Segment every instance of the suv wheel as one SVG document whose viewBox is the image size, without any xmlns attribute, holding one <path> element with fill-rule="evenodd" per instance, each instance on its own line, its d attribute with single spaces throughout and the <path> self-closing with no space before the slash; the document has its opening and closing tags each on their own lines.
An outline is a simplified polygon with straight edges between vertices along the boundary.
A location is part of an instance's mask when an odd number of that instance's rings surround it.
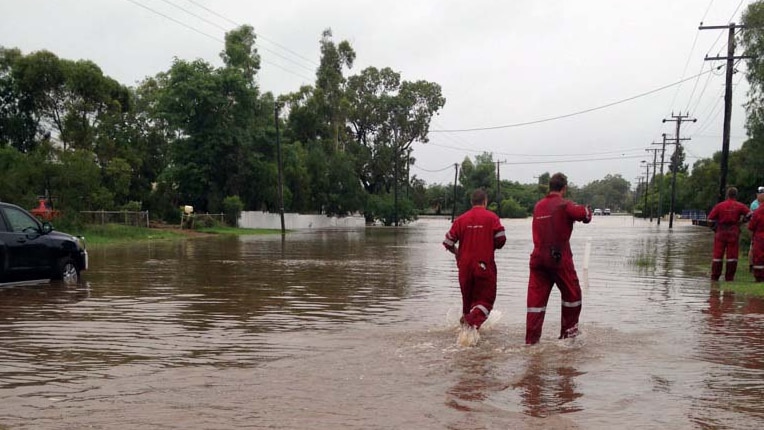
<svg viewBox="0 0 764 430">
<path fill-rule="evenodd" d="M 69 285 L 76 284 L 79 280 L 79 274 L 77 268 L 72 259 L 68 258 L 62 258 L 59 262 L 54 278 L 54 279 L 62 281 L 64 284 Z"/>
</svg>

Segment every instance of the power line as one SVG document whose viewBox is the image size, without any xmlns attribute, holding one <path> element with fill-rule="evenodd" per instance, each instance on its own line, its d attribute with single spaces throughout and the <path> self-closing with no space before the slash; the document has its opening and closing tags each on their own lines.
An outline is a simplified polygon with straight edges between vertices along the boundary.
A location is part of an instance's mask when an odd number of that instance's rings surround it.
<svg viewBox="0 0 764 430">
<path fill-rule="evenodd" d="M 196 28 L 179 20 L 165 14 L 134 0 L 125 0 L 127 1 L 175 23 L 220 43 L 225 44 L 224 40 Z M 262 59 L 262 62 L 269 64 L 293 75 L 312 81 L 313 77 L 306 77 L 306 76 L 288 69 L 276 63 Z"/>
<path fill-rule="evenodd" d="M 571 163 L 584 162 L 599 161 L 618 160 L 629 159 L 644 158 L 643 153 L 638 155 L 617 157 L 588 158 L 584 159 L 566 160 L 554 160 L 540 161 L 518 162 L 508 162 L 502 163 L 509 165 L 535 165 L 539 164 L 560 163 Z"/>
<path fill-rule="evenodd" d="M 706 117 L 703 122 L 701 128 L 696 131 L 691 137 L 693 137 L 707 130 L 710 125 L 711 125 L 721 112 L 720 108 L 724 105 L 720 103 L 716 103 Z M 733 86 L 733 93 L 737 90 L 738 86 L 744 77 L 741 75 L 738 80 Z M 720 89 L 720 93 L 724 91 L 724 88 Z"/>
<path fill-rule="evenodd" d="M 476 148 L 474 149 L 470 148 L 454 147 L 437 143 L 430 142 L 429 145 L 462 151 L 481 153 L 491 153 L 505 156 L 518 157 L 576 157 L 594 155 L 601 155 L 623 153 L 639 150 L 643 150 L 643 147 L 637 147 L 629 149 L 624 149 L 607 151 L 588 153 L 562 154 L 525 154 L 509 153 L 489 150 Z"/>
<path fill-rule="evenodd" d="M 176 4 L 168 0 L 161 0 L 161 1 L 174 7 L 194 17 L 218 28 L 226 32 L 230 31 L 230 29 L 220 25 L 183 7 Z M 264 50 L 295 65 L 304 69 L 310 72 L 314 70 L 301 64 L 270 49 L 266 47 L 260 46 L 259 48 Z"/>
<path fill-rule="evenodd" d="M 735 10 L 730 17 L 728 21 L 728 22 L 732 22 L 733 19 L 744 2 L 746 0 L 741 0 Z"/>
<path fill-rule="evenodd" d="M 706 89 L 707 89 L 712 77 L 716 74 L 712 73 L 708 74 L 708 75 L 700 94 L 692 110 L 694 112 L 696 112 L 699 105 L 703 99 Z M 688 102 L 688 108 L 685 109 L 685 111 L 690 111 L 689 106 L 691 99 Z M 704 64 L 706 63 L 704 59 Z M 694 91 L 693 89 L 693 93 L 694 95 Z"/>
<path fill-rule="evenodd" d="M 438 173 L 443 171 L 448 170 L 453 168 L 453 163 L 450 164 L 445 167 L 440 169 L 434 170 L 427 169 L 420 166 L 413 162 L 412 166 L 413 166 L 420 170 L 430 173 Z"/>
<path fill-rule="evenodd" d="M 262 39 L 274 45 L 307 62 L 315 66 L 319 66 L 319 64 L 312 60 L 307 58 L 285 46 L 282 45 L 266 37 L 262 33 L 255 32 L 256 35 Z M 234 25 L 235 26 L 239 26 L 240 24 L 205 6 L 193 0 L 185 0 L 188 2 L 200 8 L 205 10 L 210 13 Z"/>
<path fill-rule="evenodd" d="M 694 50 L 700 33 L 700 29 L 696 30 L 692 45 L 690 50 L 681 75 L 680 74 L 680 78 L 684 78 L 688 67 L 690 62 L 693 57 Z M 707 15 L 712 5 L 714 0 L 710 0 L 702 17 L 700 21 L 702 23 Z M 676 90 L 669 106 L 673 107 L 679 92 L 681 85 L 679 85 Z M 693 90 L 693 95 L 700 77 L 699 75 L 695 82 Z M 703 61 L 701 66 L 700 71 L 702 71 L 706 61 Z M 690 99 L 693 98 L 691 94 Z"/>
<path fill-rule="evenodd" d="M 224 42 L 223 40 L 215 36 L 209 34 L 185 23 L 160 12 L 142 4 L 134 0 L 126 0 L 133 4 L 165 18 L 178 24 L 186 28 L 196 32 L 218 42 Z"/>
<path fill-rule="evenodd" d="M 678 81 L 658 88 L 623 99 L 603 105 L 571 113 L 548 118 L 524 122 L 495 126 L 480 127 L 460 129 L 450 129 L 444 130 L 440 129 L 431 130 L 431 133 L 451 133 L 464 132 L 483 131 L 510 128 L 518 127 L 542 123 L 571 117 L 580 115 L 607 108 L 643 97 L 669 88 L 695 78 L 699 75 L 702 75 L 710 72 L 710 70 Z"/>
</svg>

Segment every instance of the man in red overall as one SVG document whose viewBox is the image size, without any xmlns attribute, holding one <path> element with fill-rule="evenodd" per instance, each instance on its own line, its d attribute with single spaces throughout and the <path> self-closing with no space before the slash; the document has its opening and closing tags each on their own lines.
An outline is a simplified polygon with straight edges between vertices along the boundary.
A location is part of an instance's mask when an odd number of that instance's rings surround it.
<svg viewBox="0 0 764 430">
<path fill-rule="evenodd" d="M 753 273 L 756 282 L 764 282 L 764 191 L 757 194 L 758 207 L 754 211 L 747 228 L 752 232 L 751 245 L 750 260 Z"/>
<path fill-rule="evenodd" d="M 574 265 L 569 241 L 575 221 L 590 222 L 592 218 L 591 207 L 576 204 L 564 198 L 567 188 L 567 177 L 561 173 L 556 173 L 550 178 L 548 194 L 535 205 L 532 226 L 534 248 L 530 257 L 530 275 L 527 295 L 526 344 L 537 344 L 541 337 L 546 308 L 552 287 L 556 284 L 561 293 L 562 301 L 561 319 L 562 323 L 560 338 L 575 337 L 578 333 L 578 321 L 582 306 L 582 297 L 580 285 Z"/>
<path fill-rule="evenodd" d="M 715 231 L 712 266 L 711 271 L 711 279 L 715 281 L 720 279 L 725 254 L 726 252 L 726 260 L 725 281 L 734 281 L 738 260 L 739 246 L 740 224 L 750 218 L 752 213 L 746 205 L 737 201 L 738 190 L 734 187 L 728 187 L 726 195 L 726 200 L 714 206 L 708 216 L 708 220 L 712 222 L 712 227 Z"/>
<path fill-rule="evenodd" d="M 496 299 L 497 269 L 494 258 L 494 251 L 503 247 L 506 241 L 505 230 L 496 214 L 486 209 L 487 195 L 483 189 L 474 190 L 471 198 L 472 208 L 457 218 L 453 223 L 443 242 L 445 248 L 456 255 L 460 288 L 461 289 L 463 322 L 476 329 L 486 321 Z"/>
</svg>

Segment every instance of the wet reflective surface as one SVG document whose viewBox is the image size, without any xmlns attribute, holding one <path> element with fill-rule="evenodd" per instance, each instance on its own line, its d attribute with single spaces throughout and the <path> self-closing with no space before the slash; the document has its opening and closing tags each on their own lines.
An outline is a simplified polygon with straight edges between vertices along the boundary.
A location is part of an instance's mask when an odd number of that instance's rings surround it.
<svg viewBox="0 0 764 430">
<path fill-rule="evenodd" d="M 439 244 L 450 225 L 449 220 L 423 220 L 404 228 L 298 232 L 286 235 L 212 238 L 90 249 L 91 265 L 84 285 L 0 288 L 0 429 L 127 428 L 133 429 L 336 428 L 514 428 L 589 429 L 593 428 L 760 429 L 764 417 L 764 300 L 730 293 L 708 281 L 712 238 L 710 230 L 677 222 L 673 231 L 628 217 L 598 217 L 589 225 L 577 225 L 571 242 L 584 292 L 580 338 L 558 342 L 560 297 L 553 291 L 540 345 L 524 347 L 525 296 L 531 247 L 530 220 L 503 220 L 510 240 L 498 254 L 499 293 L 495 309 L 476 348 L 459 348 L 456 343 L 460 302 L 455 263 Z M 582 268 L 587 237 L 592 239 L 589 270 Z"/>
</svg>

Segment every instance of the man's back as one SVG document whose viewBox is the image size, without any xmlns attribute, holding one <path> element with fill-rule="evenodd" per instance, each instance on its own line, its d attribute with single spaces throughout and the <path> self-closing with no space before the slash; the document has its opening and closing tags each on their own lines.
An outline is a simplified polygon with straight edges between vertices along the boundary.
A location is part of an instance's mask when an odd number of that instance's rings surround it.
<svg viewBox="0 0 764 430">
<path fill-rule="evenodd" d="M 506 237 L 502 234 L 500 243 L 495 242 L 496 235 L 504 230 L 497 215 L 482 207 L 478 206 L 471 209 L 456 219 L 449 233 L 460 244 L 457 258 L 460 265 L 464 262 L 473 261 L 494 261 L 494 249 L 502 247 Z"/>
</svg>

